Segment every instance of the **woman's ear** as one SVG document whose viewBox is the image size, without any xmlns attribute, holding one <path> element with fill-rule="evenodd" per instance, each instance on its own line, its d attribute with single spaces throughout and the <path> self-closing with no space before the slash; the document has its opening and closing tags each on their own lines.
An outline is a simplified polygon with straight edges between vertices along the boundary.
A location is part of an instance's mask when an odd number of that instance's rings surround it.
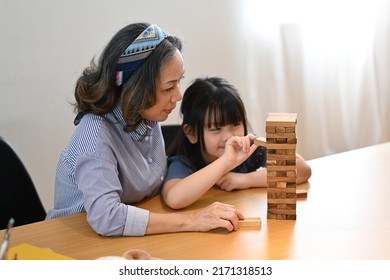
<svg viewBox="0 0 390 280">
<path fill-rule="evenodd" d="M 187 124 L 184 124 L 183 129 L 184 133 L 191 144 L 196 144 L 198 140 L 196 135 L 195 134 L 194 129 L 193 131 L 192 127 Z"/>
</svg>

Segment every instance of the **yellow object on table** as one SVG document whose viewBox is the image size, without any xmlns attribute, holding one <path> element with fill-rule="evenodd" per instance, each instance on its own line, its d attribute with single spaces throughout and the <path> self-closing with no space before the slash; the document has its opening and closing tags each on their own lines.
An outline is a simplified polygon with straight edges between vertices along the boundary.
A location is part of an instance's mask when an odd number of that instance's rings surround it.
<svg viewBox="0 0 390 280">
<path fill-rule="evenodd" d="M 24 243 L 23 243 L 9 249 L 8 254 L 8 259 L 10 260 L 14 259 L 21 260 L 72 260 L 74 259 L 55 252 L 49 248 L 42 248 L 34 246 L 30 244 Z"/>
</svg>

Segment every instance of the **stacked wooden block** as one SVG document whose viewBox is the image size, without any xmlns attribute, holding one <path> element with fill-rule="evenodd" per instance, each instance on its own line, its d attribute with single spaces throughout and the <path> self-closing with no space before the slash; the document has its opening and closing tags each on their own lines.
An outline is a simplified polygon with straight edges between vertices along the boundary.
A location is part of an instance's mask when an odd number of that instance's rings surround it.
<svg viewBox="0 0 390 280">
<path fill-rule="evenodd" d="M 269 113 L 266 122 L 266 136 L 267 158 L 267 218 L 281 220 L 296 220 L 296 201 L 297 197 L 296 190 L 297 181 L 296 168 L 296 148 L 297 140 L 296 135 L 297 113 Z"/>
</svg>

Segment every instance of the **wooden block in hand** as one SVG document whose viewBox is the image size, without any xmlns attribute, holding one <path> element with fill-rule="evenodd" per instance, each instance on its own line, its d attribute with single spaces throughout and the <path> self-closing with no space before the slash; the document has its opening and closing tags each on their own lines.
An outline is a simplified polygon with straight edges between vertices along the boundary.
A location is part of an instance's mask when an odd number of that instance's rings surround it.
<svg viewBox="0 0 390 280">
<path fill-rule="evenodd" d="M 267 147 L 267 141 L 265 137 L 257 137 L 254 141 L 255 144 L 259 146 Z"/>
<path fill-rule="evenodd" d="M 243 220 L 239 220 L 239 226 L 242 227 L 256 227 L 261 228 L 261 218 L 259 217 L 255 217 L 257 218 L 247 218 Z"/>
</svg>

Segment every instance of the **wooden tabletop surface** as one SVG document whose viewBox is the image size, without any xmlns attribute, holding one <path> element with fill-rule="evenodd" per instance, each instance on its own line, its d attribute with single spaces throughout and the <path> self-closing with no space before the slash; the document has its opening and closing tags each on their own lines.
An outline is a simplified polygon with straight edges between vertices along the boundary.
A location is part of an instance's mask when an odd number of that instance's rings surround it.
<svg viewBox="0 0 390 280">
<path fill-rule="evenodd" d="M 147 251 L 154 257 L 164 259 L 309 259 L 390 259 L 390 142 L 308 161 L 312 168 L 312 176 L 308 183 L 299 185 L 298 189 L 307 190 L 307 197 L 297 199 L 297 220 L 267 220 L 267 211 L 266 188 L 258 188 L 229 192 L 213 188 L 203 198 L 187 209 L 194 209 L 206 206 L 215 201 L 219 201 L 233 204 L 248 217 L 261 217 L 262 223 L 261 228 L 251 227 L 242 227 L 237 231 L 229 233 L 225 230 L 219 229 L 204 233 L 196 232 L 160 234 L 141 237 L 103 237 L 96 234 L 90 227 L 86 221 L 84 213 L 17 227 L 12 230 L 10 246 L 26 243 L 39 247 L 51 249 L 58 253 L 77 259 L 93 259 L 104 256 L 121 255 L 125 250 L 137 248 Z M 161 201 L 160 196 L 139 203 L 138 206 L 157 212 L 172 212 Z M 2 229 L 0 236 L 5 235 Z"/>
</svg>

